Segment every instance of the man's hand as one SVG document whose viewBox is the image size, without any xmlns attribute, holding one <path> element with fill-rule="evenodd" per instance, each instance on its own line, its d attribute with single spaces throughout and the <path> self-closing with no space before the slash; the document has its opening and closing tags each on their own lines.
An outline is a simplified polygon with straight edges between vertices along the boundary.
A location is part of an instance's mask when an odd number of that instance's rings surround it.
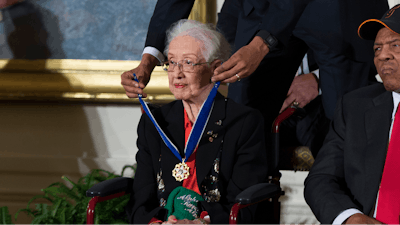
<svg viewBox="0 0 400 225">
<path fill-rule="evenodd" d="M 251 42 L 247 45 L 241 48 L 235 53 L 225 62 L 214 71 L 214 75 L 212 78 L 212 82 L 221 81 L 224 83 L 231 83 L 235 82 L 240 78 L 241 79 L 246 77 L 252 74 L 257 68 L 264 57 L 268 54 L 269 50 L 268 46 L 264 42 L 262 38 L 256 35 Z M 236 75 L 237 74 L 239 78 Z"/>
<path fill-rule="evenodd" d="M 348 218 L 344 223 L 345 224 L 382 224 L 381 222 L 373 218 L 360 213 L 356 213 Z"/>
<path fill-rule="evenodd" d="M 318 84 L 318 80 L 314 74 L 310 73 L 297 76 L 294 79 L 287 94 L 287 97 L 284 102 L 280 111 L 281 112 L 294 102 L 294 101 L 299 103 L 298 106 L 302 108 L 315 98 L 317 97 L 319 93 Z"/>
<path fill-rule="evenodd" d="M 126 95 L 130 98 L 137 98 L 138 94 L 142 94 L 144 98 L 148 96 L 143 91 L 143 90 L 149 81 L 150 79 L 151 73 L 158 62 L 158 59 L 153 56 L 149 54 L 144 54 L 142 58 L 141 62 L 138 67 L 129 71 L 124 72 L 121 76 L 121 84 L 125 90 L 126 91 Z M 133 73 L 135 73 L 139 81 L 139 83 L 133 80 Z"/>
</svg>

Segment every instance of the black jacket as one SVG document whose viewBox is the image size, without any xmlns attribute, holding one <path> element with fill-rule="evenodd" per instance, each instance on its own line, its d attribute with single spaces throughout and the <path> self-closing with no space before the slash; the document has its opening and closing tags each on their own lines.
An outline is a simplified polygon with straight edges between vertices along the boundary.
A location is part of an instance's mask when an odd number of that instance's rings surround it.
<svg viewBox="0 0 400 225">
<path fill-rule="evenodd" d="M 202 202 L 201 207 L 209 213 L 212 223 L 228 224 L 229 211 L 237 194 L 249 186 L 266 181 L 267 165 L 262 114 L 255 110 L 238 104 L 224 97 L 218 93 L 215 100 L 213 109 L 204 133 L 200 141 L 196 157 L 197 180 L 201 191 L 206 178 L 213 168 L 214 162 L 222 144 L 222 154 L 220 159 L 218 188 L 221 195 L 220 202 Z M 176 187 L 183 184 L 173 178 L 171 174 L 175 165 L 180 162 L 166 146 L 148 117 L 145 113 L 141 118 L 138 128 L 138 152 L 136 158 L 138 165 L 134 180 L 133 193 L 127 207 L 130 223 L 148 223 L 152 217 L 158 215 L 159 219 L 165 214 L 164 209 L 160 205 L 157 195 L 157 173 L 162 166 L 164 184 L 167 195 Z M 166 134 L 179 150 L 184 149 L 185 140 L 184 131 L 184 110 L 182 101 L 175 101 L 153 111 L 155 118 Z M 218 136 L 210 143 L 208 131 L 212 131 Z M 222 125 L 217 124 L 221 119 Z M 158 161 L 161 154 L 161 163 Z"/>
<path fill-rule="evenodd" d="M 225 36 L 231 44 L 234 44 L 236 50 L 248 44 L 259 30 L 266 30 L 277 38 L 281 44 L 285 45 L 289 39 L 293 30 L 303 11 L 310 0 L 226 0 L 219 14 L 217 26 Z M 169 28 L 171 24 L 177 21 L 188 17 L 193 6 L 194 0 L 159 0 L 156 5 L 154 13 L 151 19 L 147 35 L 145 46 L 151 46 L 156 48 L 162 53 L 165 46 L 165 31 Z"/>
<path fill-rule="evenodd" d="M 305 182 L 305 199 L 320 222 L 324 224 L 329 224 L 343 211 L 350 208 L 356 208 L 368 216 L 375 204 L 384 166 L 388 144 L 393 108 L 393 102 L 392 93 L 385 90 L 382 84 L 375 84 L 346 94 L 338 103 L 330 130 L 311 170 Z"/>
</svg>

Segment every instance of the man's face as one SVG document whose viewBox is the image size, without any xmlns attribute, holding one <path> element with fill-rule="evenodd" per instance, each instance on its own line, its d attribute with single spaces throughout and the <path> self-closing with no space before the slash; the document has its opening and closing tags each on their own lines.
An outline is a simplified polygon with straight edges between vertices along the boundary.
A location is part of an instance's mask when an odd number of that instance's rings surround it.
<svg viewBox="0 0 400 225">
<path fill-rule="evenodd" d="M 400 63 L 400 35 L 395 33 L 391 31 L 387 28 L 382 28 L 378 33 L 375 40 L 374 47 L 375 56 L 374 58 L 374 62 L 378 73 L 382 79 L 386 90 L 391 91 L 400 92 L 400 71 L 399 67 Z"/>
</svg>

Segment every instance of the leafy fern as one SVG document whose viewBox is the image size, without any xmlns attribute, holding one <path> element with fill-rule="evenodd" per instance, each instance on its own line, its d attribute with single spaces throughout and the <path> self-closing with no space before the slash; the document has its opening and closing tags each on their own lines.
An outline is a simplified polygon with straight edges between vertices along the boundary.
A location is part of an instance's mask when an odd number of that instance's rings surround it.
<svg viewBox="0 0 400 225">
<path fill-rule="evenodd" d="M 3 224 L 10 224 L 12 223 L 11 219 L 11 215 L 9 214 L 8 207 L 4 206 L 5 207 L 0 207 L 0 223 Z"/>
<path fill-rule="evenodd" d="M 64 176 L 61 178 L 72 185 L 72 188 L 70 188 L 62 182 L 58 182 L 54 183 L 41 191 L 45 194 L 35 196 L 29 201 L 26 208 L 18 210 L 18 212 L 14 215 L 16 220 L 20 212 L 24 212 L 33 218 L 32 224 L 82 224 L 86 223 L 86 211 L 90 198 L 86 196 L 86 191 L 95 184 L 107 180 L 122 176 L 125 170 L 129 168 L 136 172 L 136 165 L 132 166 L 125 166 L 120 175 L 116 175 L 110 172 L 100 169 L 93 170 L 85 176 L 79 179 L 77 183 L 75 183 L 68 178 Z M 95 223 L 98 224 L 127 224 L 128 222 L 124 209 L 129 200 L 129 195 L 125 195 L 119 198 L 99 203 L 96 208 Z M 11 217 L 7 207 L 0 207 L 0 224 L 12 224 Z M 31 209 L 31 203 L 37 199 L 46 199 L 50 204 L 40 203 L 35 203 L 35 209 Z"/>
</svg>

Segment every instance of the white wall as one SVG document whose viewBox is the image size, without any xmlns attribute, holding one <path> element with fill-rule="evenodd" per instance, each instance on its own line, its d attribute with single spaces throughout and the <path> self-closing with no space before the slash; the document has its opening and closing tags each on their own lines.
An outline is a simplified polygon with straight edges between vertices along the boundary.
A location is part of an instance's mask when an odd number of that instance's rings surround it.
<svg viewBox="0 0 400 225">
<path fill-rule="evenodd" d="M 0 103 L 0 206 L 8 206 L 12 215 L 20 208 L 25 208 L 29 199 L 38 194 L 42 194 L 41 189 L 46 187 L 52 183 L 62 181 L 61 176 L 65 175 L 75 181 L 93 169 L 100 168 L 120 174 L 123 165 L 135 163 L 136 145 L 137 134 L 136 129 L 141 114 L 140 107 L 136 105 L 119 106 L 115 105 L 50 104 L 34 103 Z M 17 222 L 22 223 L 30 223 L 30 220 L 23 214 Z"/>
</svg>

